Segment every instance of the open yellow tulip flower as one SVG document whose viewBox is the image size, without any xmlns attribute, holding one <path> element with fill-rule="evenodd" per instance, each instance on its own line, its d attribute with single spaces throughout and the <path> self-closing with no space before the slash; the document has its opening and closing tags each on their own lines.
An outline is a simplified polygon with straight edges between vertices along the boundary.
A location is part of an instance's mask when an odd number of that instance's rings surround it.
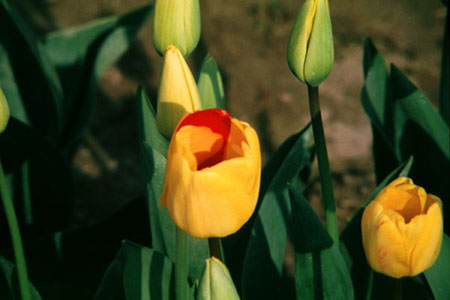
<svg viewBox="0 0 450 300">
<path fill-rule="evenodd" d="M 233 118 L 225 110 L 217 109 L 207 109 L 185 115 L 178 125 L 172 137 L 167 156 L 167 164 L 161 204 L 168 209 L 169 214 L 177 226 L 190 235 L 198 238 L 217 237 L 227 236 L 239 230 L 250 217 L 256 206 L 259 191 L 261 168 L 261 158 L 259 141 L 255 130 L 246 123 Z"/>
<path fill-rule="evenodd" d="M 414 276 L 424 271 L 433 265 L 439 254 L 443 236 L 442 201 L 437 197 L 427 193 L 422 187 L 415 185 L 411 179 L 406 177 L 400 177 L 386 186 L 366 208 L 362 217 L 362 241 L 367 260 L 371 267 L 376 271 L 395 278 L 400 278 L 406 276 Z"/>
</svg>

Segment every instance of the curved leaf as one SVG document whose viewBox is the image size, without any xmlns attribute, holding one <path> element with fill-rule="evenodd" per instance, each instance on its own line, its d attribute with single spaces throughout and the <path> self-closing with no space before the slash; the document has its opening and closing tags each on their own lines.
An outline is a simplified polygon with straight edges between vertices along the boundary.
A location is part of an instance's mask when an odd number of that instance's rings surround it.
<svg viewBox="0 0 450 300">
<path fill-rule="evenodd" d="M 53 144 L 31 127 L 11 117 L 6 129 L 0 136 L 0 157 L 11 180 L 12 192 L 20 224 L 31 225 L 26 227 L 23 233 L 24 237 L 30 234 L 36 235 L 37 233 L 52 232 L 59 230 L 65 227 L 72 208 L 72 189 L 71 174 L 67 163 Z M 0 232 L 6 229 L 4 220 L 0 219 Z M 22 189 L 25 185 L 27 190 Z"/>
<path fill-rule="evenodd" d="M 204 59 L 202 63 L 199 76 L 197 81 L 198 87 L 203 109 L 214 108 L 219 108 L 226 109 L 225 96 L 222 79 L 219 69 L 216 62 L 213 57 L 209 54 L 207 54 Z"/>
<path fill-rule="evenodd" d="M 6 259 L 2 256 L 0 256 L 0 299 L 19 299 L 21 298 L 17 280 L 17 276 L 16 269 L 15 265 Z M 30 292 L 32 300 L 41 300 L 41 297 L 36 289 L 32 283 L 30 283 Z"/>
<path fill-rule="evenodd" d="M 450 298 L 450 238 L 448 235 L 444 234 L 441 249 L 439 256 L 433 266 L 424 272 L 425 277 L 429 285 L 436 300 L 444 300 Z"/>
<path fill-rule="evenodd" d="M 153 299 L 158 300 L 174 299 L 174 263 L 155 250 L 138 245 L 128 241 L 124 241 L 119 252 L 114 260 L 108 268 L 95 298 L 97 300 L 123 299 L 132 300 L 136 299 L 147 300 Z"/>
<path fill-rule="evenodd" d="M 0 38 L 1 42 L 0 55 L 2 70 L 0 74 L 0 83 L 10 104 L 11 115 L 25 123 L 29 123 L 43 134 L 54 140 L 58 138 L 62 128 L 63 106 L 63 93 L 60 81 L 54 68 L 37 38 L 21 17 L 6 0 L 0 0 L 0 7 Z"/>
<path fill-rule="evenodd" d="M 256 211 L 256 216 L 246 250 L 242 273 L 242 294 L 244 299 L 277 299 L 281 279 L 286 246 L 286 242 L 291 210 L 291 205 L 289 201 L 288 186 L 293 181 L 302 169 L 309 169 L 311 163 L 312 153 L 311 147 L 312 131 L 309 124 L 300 132 L 290 137 L 279 149 L 264 168 L 261 186 L 259 207 Z M 227 260 L 227 251 L 224 256 Z"/>
<path fill-rule="evenodd" d="M 131 45 L 138 33 L 149 17 L 153 10 L 153 5 L 147 5 L 119 16 L 114 16 L 96 20 L 86 25 L 52 33 L 45 37 L 45 47 L 51 60 L 55 65 L 61 78 L 62 84 L 66 98 L 64 105 L 64 126 L 63 139 L 59 142 L 63 146 L 67 146 L 79 137 L 87 127 L 93 115 L 95 106 L 95 91 L 98 81 L 106 69 L 112 65 Z"/>
</svg>

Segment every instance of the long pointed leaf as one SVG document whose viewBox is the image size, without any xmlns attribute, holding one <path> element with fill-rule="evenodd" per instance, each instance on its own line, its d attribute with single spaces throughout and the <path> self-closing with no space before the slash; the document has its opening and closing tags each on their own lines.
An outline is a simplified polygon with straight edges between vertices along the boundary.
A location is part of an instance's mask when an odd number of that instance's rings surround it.
<svg viewBox="0 0 450 300">
<path fill-rule="evenodd" d="M 436 300 L 444 300 L 450 298 L 450 258 L 450 237 L 444 233 L 440 254 L 433 266 L 424 272 L 425 277 L 431 289 Z"/>
<path fill-rule="evenodd" d="M 318 217 L 304 196 L 291 186 L 289 190 L 290 199 L 292 207 L 293 230 L 295 259 L 295 273 L 296 291 L 297 299 L 338 299 L 349 300 L 354 298 L 353 287 L 349 272 L 337 245 L 335 245 Z"/>
<path fill-rule="evenodd" d="M 0 54 L 2 69 L 0 73 L 0 83 L 11 105 L 11 115 L 25 123 L 29 122 L 43 134 L 54 140 L 58 138 L 62 128 L 63 98 L 63 93 L 60 81 L 54 68 L 51 64 L 42 46 L 34 34 L 14 8 L 5 0 L 0 0 L 0 19 L 3 23 L 0 27 L 0 39 L 1 43 Z"/>
<path fill-rule="evenodd" d="M 50 58 L 55 65 L 61 78 L 63 89 L 66 96 L 64 106 L 64 139 L 59 143 L 63 146 L 67 146 L 79 137 L 87 127 L 93 115 L 95 106 L 95 91 L 98 81 L 106 69 L 110 67 L 130 46 L 149 17 L 153 10 L 153 5 L 147 5 L 122 15 L 103 18 L 81 26 L 51 33 L 45 37 L 45 48 L 49 54 Z"/>
<path fill-rule="evenodd" d="M 311 162 L 311 153 L 310 142 L 313 135 L 309 124 L 304 129 L 287 140 L 265 167 L 263 173 L 262 188 L 260 196 L 260 206 L 257 212 L 246 251 L 242 274 L 242 293 L 244 299 L 261 299 L 265 297 L 272 299 L 277 298 L 282 273 L 291 208 L 288 192 L 288 186 L 302 169 L 308 169 Z"/>
</svg>

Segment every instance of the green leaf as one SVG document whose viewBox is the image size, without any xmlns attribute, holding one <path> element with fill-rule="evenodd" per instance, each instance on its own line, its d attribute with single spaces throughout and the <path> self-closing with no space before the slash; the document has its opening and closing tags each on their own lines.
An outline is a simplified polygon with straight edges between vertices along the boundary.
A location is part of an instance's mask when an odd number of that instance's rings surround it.
<svg viewBox="0 0 450 300">
<path fill-rule="evenodd" d="M 156 125 L 156 114 L 150 101 L 147 95 L 142 87 L 138 87 L 137 94 L 138 121 L 138 125 L 140 140 L 147 143 L 160 154 L 165 157 L 169 146 L 169 142 L 160 133 Z"/>
<path fill-rule="evenodd" d="M 366 299 L 367 292 L 372 290 L 372 271 L 367 262 L 362 244 L 361 221 L 362 215 L 365 208 L 377 195 L 384 187 L 396 178 L 400 176 L 408 176 L 408 173 L 411 168 L 412 160 L 411 159 L 401 165 L 393 171 L 378 185 L 376 189 L 369 198 L 362 206 L 352 218 L 342 232 L 340 238 L 341 242 L 340 247 L 346 260 L 347 266 L 350 270 L 356 299 Z"/>
<path fill-rule="evenodd" d="M 31 280 L 35 283 L 44 299 L 62 299 L 67 300 L 90 299 L 94 297 L 106 269 L 118 252 L 124 239 L 128 239 L 146 246 L 150 245 L 150 233 L 148 227 L 148 217 L 146 211 L 146 204 L 143 197 L 131 201 L 112 216 L 103 221 L 86 227 L 62 231 L 39 237 L 33 237 L 23 241 L 26 252 L 27 264 Z"/>
<path fill-rule="evenodd" d="M 63 96 L 61 84 L 54 68 L 51 64 L 40 42 L 22 18 L 6 0 L 0 0 L 0 39 L 1 43 L 0 50 L 1 71 L 0 76 L 0 83 L 10 104 L 11 114 L 19 120 L 36 128 L 44 135 L 55 141 L 62 130 Z"/>
<path fill-rule="evenodd" d="M 204 59 L 201 66 L 200 73 L 199 77 L 197 81 L 198 87 L 203 109 L 214 108 L 219 108 L 226 109 L 225 100 L 225 96 L 222 79 L 219 69 L 216 62 L 213 57 L 209 54 L 207 54 Z"/>
<path fill-rule="evenodd" d="M 20 299 L 20 292 L 17 280 L 17 276 L 16 269 L 15 265 L 6 259 L 2 256 L 0 256 L 0 299 Z M 41 297 L 36 289 L 32 283 L 30 283 L 30 287 L 31 297 L 32 300 L 41 300 Z"/>
<path fill-rule="evenodd" d="M 440 253 L 436 261 L 433 266 L 424 272 L 425 277 L 429 285 L 436 300 L 445 300 L 450 298 L 450 246 L 450 238 L 448 235 L 444 234 Z"/>
<path fill-rule="evenodd" d="M 147 188 L 146 196 L 148 203 L 148 207 L 150 219 L 150 227 L 152 234 L 152 245 L 154 249 L 166 255 L 170 258 L 175 259 L 175 226 L 167 211 L 160 203 L 160 197 L 162 193 L 166 163 L 166 158 L 144 141 L 143 146 L 143 160 L 144 176 Z"/>
<path fill-rule="evenodd" d="M 161 136 L 156 127 L 156 116 L 149 100 L 144 91 L 140 88 L 137 93 L 138 105 L 138 115 L 144 174 L 147 190 L 146 196 L 150 220 L 150 226 L 152 234 L 152 242 L 153 248 L 175 261 L 175 225 L 171 219 L 167 211 L 160 203 L 160 197 L 162 192 L 164 181 L 166 162 L 166 154 L 168 146 L 167 140 Z M 209 255 L 209 249 L 207 239 L 198 239 L 188 236 L 187 242 L 189 275 L 193 278 L 201 278 L 202 273 L 205 266 L 205 260 Z"/>
<path fill-rule="evenodd" d="M 87 127 L 93 115 L 95 106 L 95 94 L 97 82 L 105 71 L 129 48 L 140 30 L 146 22 L 153 10 L 153 5 L 147 5 L 119 16 L 106 17 L 78 27 L 51 33 L 45 37 L 45 47 L 51 60 L 56 67 L 61 78 L 64 93 L 66 97 L 64 105 L 64 138 L 60 143 L 64 146 L 69 145 L 80 136 Z"/>
<path fill-rule="evenodd" d="M 450 69 L 449 62 L 449 42 L 450 44 L 448 29 L 449 16 L 447 10 L 447 15 L 445 25 L 443 46 L 442 55 L 441 69 L 440 86 L 439 103 L 439 107 L 440 113 L 448 126 L 450 123 L 450 111 L 449 88 L 450 77 L 449 74 Z M 449 1 L 445 1 L 446 7 Z"/>
<path fill-rule="evenodd" d="M 338 247 L 333 242 L 320 220 L 308 202 L 301 193 L 298 192 L 296 187 L 290 185 L 289 193 L 292 210 L 293 233 L 295 257 L 295 277 L 296 293 L 297 299 L 354 299 L 352 283 L 348 269 Z"/>
<path fill-rule="evenodd" d="M 279 292 L 286 246 L 288 227 L 291 211 L 291 206 L 289 200 L 288 185 L 294 181 L 301 170 L 309 169 L 311 163 L 312 153 L 310 146 L 312 135 L 311 125 L 308 125 L 300 132 L 290 137 L 277 151 L 264 168 L 261 185 L 259 206 L 256 211 L 256 217 L 254 221 L 245 254 L 242 275 L 242 294 L 244 299 L 276 299 Z M 225 251 L 226 265 L 230 266 L 227 256 Z"/>
<path fill-rule="evenodd" d="M 398 158 L 394 153 L 394 147 L 392 143 L 391 117 L 388 113 L 390 113 L 387 100 L 389 91 L 388 88 L 388 74 L 384 59 L 375 47 L 370 39 L 366 39 L 364 46 L 363 70 L 365 81 L 361 94 L 361 102 L 363 107 L 371 122 L 373 137 L 373 151 L 375 166 L 376 183 L 380 183 L 392 170 L 392 166 L 398 165 Z"/>
<path fill-rule="evenodd" d="M 123 299 L 132 300 L 136 299 L 145 300 L 153 299 L 157 300 L 174 299 L 174 265 L 172 261 L 155 250 L 138 245 L 124 240 L 122 247 L 115 259 L 108 268 L 95 298 L 97 300 Z"/>
<path fill-rule="evenodd" d="M 11 192 L 17 207 L 17 213 L 20 224 L 27 224 L 22 233 L 25 238 L 30 233 L 34 235 L 51 232 L 64 228 L 72 211 L 72 187 L 70 169 L 58 150 L 48 139 L 32 128 L 12 117 L 5 131 L 0 136 L 0 157 L 11 181 Z M 0 220 L 0 233 L 7 230 L 4 220 Z"/>
<path fill-rule="evenodd" d="M 415 162 L 411 172 L 411 176 L 418 185 L 422 186 L 430 193 L 436 194 L 445 201 L 450 198 L 450 186 L 446 183 L 450 182 L 450 141 L 449 128 L 445 122 L 431 104 L 419 90 L 392 64 L 390 82 L 393 108 L 395 149 L 401 159 L 405 160 L 410 156 L 414 156 Z"/>
</svg>

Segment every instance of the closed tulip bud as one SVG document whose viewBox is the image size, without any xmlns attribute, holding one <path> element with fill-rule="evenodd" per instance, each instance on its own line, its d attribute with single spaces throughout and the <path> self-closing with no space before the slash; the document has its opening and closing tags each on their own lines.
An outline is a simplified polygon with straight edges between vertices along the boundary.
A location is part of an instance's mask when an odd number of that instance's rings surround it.
<svg viewBox="0 0 450 300">
<path fill-rule="evenodd" d="M 299 80 L 312 86 L 317 86 L 326 79 L 331 70 L 334 59 L 334 50 L 331 21 L 329 13 L 328 0 L 306 0 L 302 6 L 296 19 L 290 35 L 287 58 L 289 66 L 292 71 L 299 79 Z"/>
<path fill-rule="evenodd" d="M 160 55 L 162 55 L 167 47 L 172 44 L 179 48 L 182 54 L 186 57 L 194 50 L 200 39 L 201 27 L 199 0 L 156 0 L 153 29 L 153 40 L 155 48 Z"/>
<path fill-rule="evenodd" d="M 414 184 L 410 178 L 400 177 L 392 182 L 382 190 L 372 202 L 365 209 L 362 218 L 362 241 L 367 260 L 370 266 L 376 271 L 395 278 L 400 278 L 406 276 L 415 276 L 432 266 L 439 254 L 443 236 L 442 202 L 439 198 L 426 192 L 423 188 Z"/>
<path fill-rule="evenodd" d="M 169 139 L 171 138 L 172 134 L 181 118 L 186 114 L 201 109 L 201 102 L 197 86 L 193 76 L 184 58 L 176 47 L 169 45 L 164 55 L 163 68 L 158 89 L 157 120 L 157 126 L 162 135 Z"/>
<path fill-rule="evenodd" d="M 200 300 L 236 300 L 240 299 L 232 280 L 231 276 L 226 266 L 219 260 L 214 257 L 206 259 L 206 266 L 199 287 L 197 299 Z"/>
<path fill-rule="evenodd" d="M 256 206 L 260 184 L 261 160 L 259 141 L 255 130 L 246 123 L 230 117 L 227 111 L 219 109 L 208 109 L 186 115 L 180 122 L 172 137 L 167 155 L 167 164 L 161 204 L 168 209 L 169 214 L 177 226 L 190 235 L 197 238 L 218 237 L 227 236 L 239 230 L 252 214 Z"/>
<path fill-rule="evenodd" d="M 10 112 L 8 103 L 4 94 L 1 88 L 0 89 L 0 133 L 2 133 L 5 129 L 9 120 L 10 116 Z"/>
</svg>

